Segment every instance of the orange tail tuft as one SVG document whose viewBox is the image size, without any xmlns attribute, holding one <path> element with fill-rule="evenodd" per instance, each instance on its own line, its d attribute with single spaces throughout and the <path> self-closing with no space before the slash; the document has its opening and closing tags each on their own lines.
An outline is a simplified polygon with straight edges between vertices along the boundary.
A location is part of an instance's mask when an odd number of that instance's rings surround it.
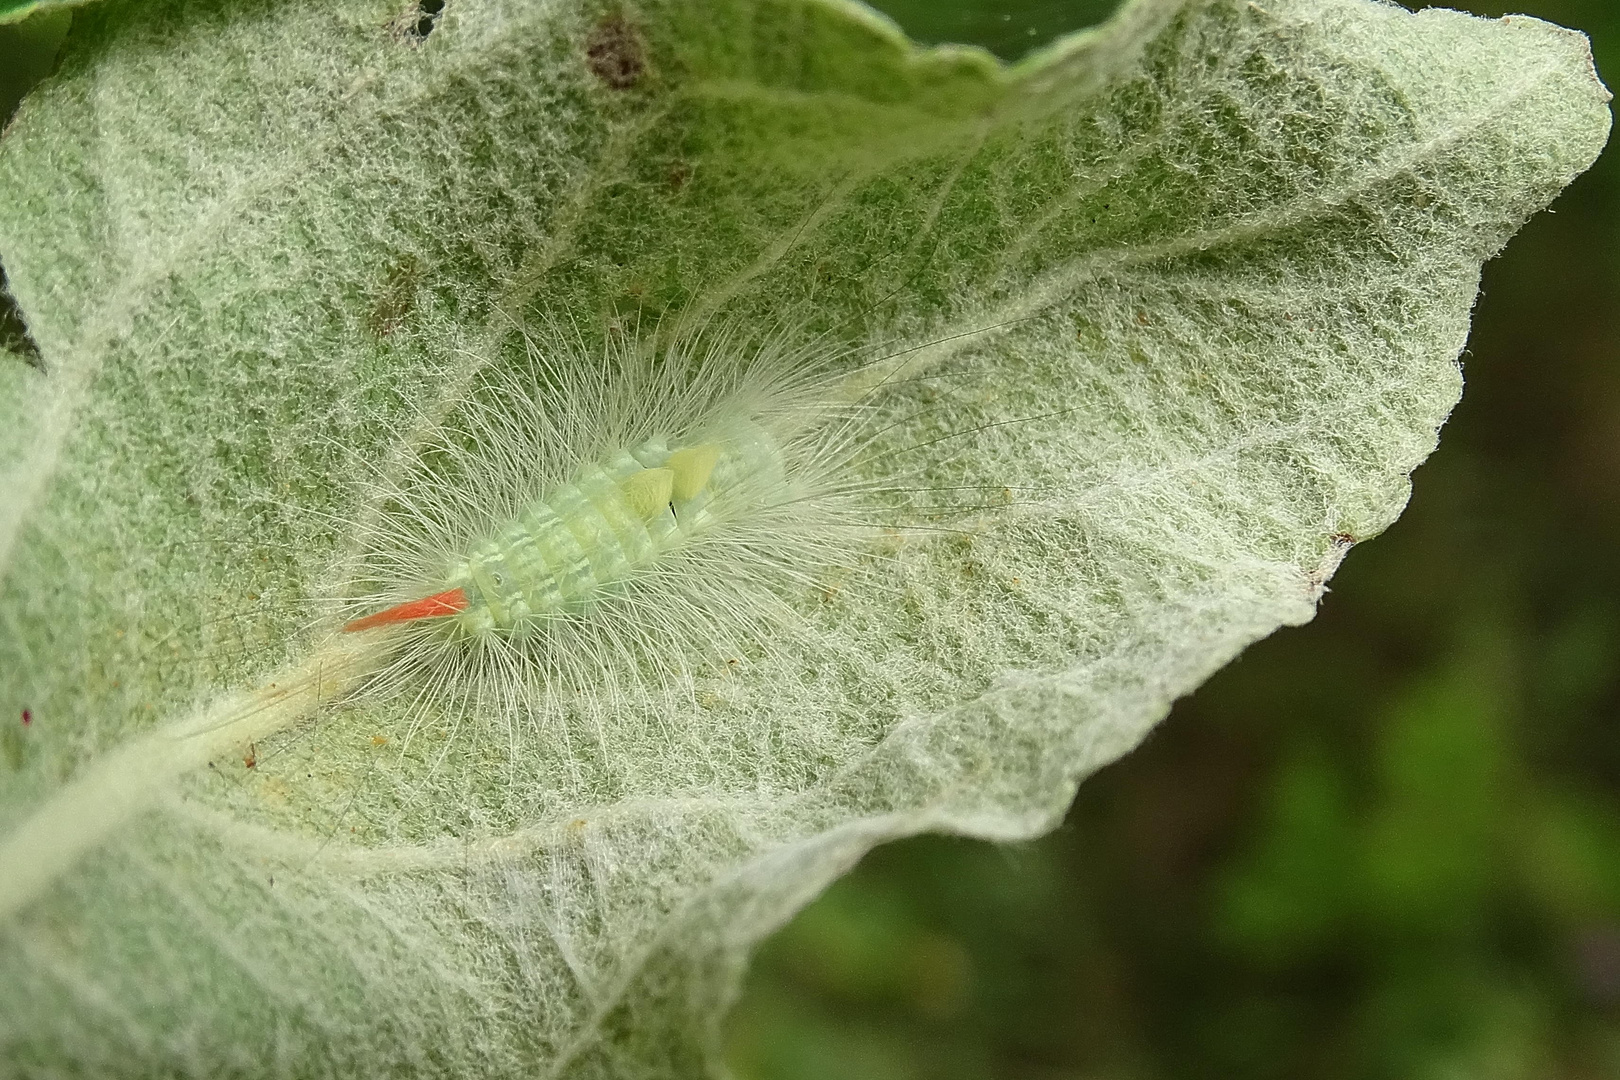
<svg viewBox="0 0 1620 1080">
<path fill-rule="evenodd" d="M 420 599 L 406 602 L 377 613 L 354 620 L 344 625 L 343 632 L 355 632 L 390 624 L 453 615 L 469 607 L 469 600 L 463 588 L 456 588 Z"/>
</svg>

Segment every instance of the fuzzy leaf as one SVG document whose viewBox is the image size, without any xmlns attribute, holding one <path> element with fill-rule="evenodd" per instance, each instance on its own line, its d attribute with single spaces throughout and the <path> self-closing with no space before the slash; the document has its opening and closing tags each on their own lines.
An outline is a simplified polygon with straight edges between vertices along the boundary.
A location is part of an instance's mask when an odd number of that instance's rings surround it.
<svg viewBox="0 0 1620 1080">
<path fill-rule="evenodd" d="M 112 2 L 80 9 L 58 74 L 29 99 L 0 147 L 0 255 L 46 372 L 6 361 L 0 463 L 0 1060 L 27 1074 L 688 1076 L 715 1067 L 720 1026 L 751 947 L 878 842 L 931 829 L 1013 840 L 1053 826 L 1084 776 L 1133 747 L 1179 696 L 1275 627 L 1307 621 L 1345 549 L 1391 523 L 1461 386 L 1457 363 L 1482 262 L 1598 154 L 1610 119 L 1583 37 L 1525 17 L 1492 22 L 1359 0 L 1149 0 L 1008 70 L 975 50 L 915 50 L 870 11 L 833 0 L 650 0 L 632 8 L 570 0 L 451 0 L 437 17 L 394 1 Z M 947 532 L 901 544 L 873 575 L 811 603 L 794 631 L 656 719 L 515 740 L 475 722 L 407 740 L 398 707 L 323 697 L 323 672 L 347 662 L 309 605 L 339 587 L 376 474 L 396 467 L 480 365 L 512 354 L 514 317 L 649 327 L 674 314 L 919 354 L 943 377 L 906 390 L 918 421 L 873 439 L 918 453 L 933 485 L 998 493 Z"/>
</svg>

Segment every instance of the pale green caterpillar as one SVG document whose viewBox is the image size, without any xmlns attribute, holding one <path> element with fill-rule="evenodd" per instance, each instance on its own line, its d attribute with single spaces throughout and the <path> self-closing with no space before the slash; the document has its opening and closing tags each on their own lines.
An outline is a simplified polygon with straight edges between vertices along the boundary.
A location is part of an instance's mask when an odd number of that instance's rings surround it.
<svg viewBox="0 0 1620 1080">
<path fill-rule="evenodd" d="M 665 689 L 701 665 L 768 639 L 792 602 L 858 562 L 874 529 L 851 465 L 859 447 L 859 395 L 821 352 L 791 347 L 781 338 L 748 343 L 724 333 L 684 337 L 655 349 L 614 331 L 597 351 L 556 326 L 523 330 L 524 358 L 482 376 L 401 478 L 378 491 L 381 506 L 347 608 L 346 632 L 394 635 L 393 658 L 371 684 L 388 689 L 415 680 L 419 696 L 499 701 L 531 712 L 561 698 L 603 700 Z"/>
<path fill-rule="evenodd" d="M 542 493 L 514 519 L 483 540 L 447 570 L 444 590 L 350 622 L 344 630 L 354 632 L 407 621 L 438 618 L 462 634 L 521 636 L 540 631 L 555 618 L 578 612 L 612 594 L 641 571 L 747 510 L 734 492 L 751 484 L 783 485 L 782 451 L 773 438 L 757 424 L 743 424 L 724 441 L 672 448 L 659 437 L 581 468 L 571 480 Z"/>
</svg>

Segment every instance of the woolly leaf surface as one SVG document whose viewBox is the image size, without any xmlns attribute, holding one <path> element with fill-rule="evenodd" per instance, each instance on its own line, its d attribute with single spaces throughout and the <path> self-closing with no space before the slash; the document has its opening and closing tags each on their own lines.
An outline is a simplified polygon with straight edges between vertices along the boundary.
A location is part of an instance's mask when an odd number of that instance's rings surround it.
<svg viewBox="0 0 1620 1080">
<path fill-rule="evenodd" d="M 452 0 L 435 19 L 391 2 L 209 4 L 146 0 L 81 8 L 57 74 L 27 101 L 0 148 L 0 256 L 45 370 L 5 360 L 0 467 L 0 910 L 0 1060 L 21 1071 L 133 1076 L 178 1074 L 688 1076 L 713 1066 L 719 1026 L 750 947 L 877 842 L 930 829 L 1011 840 L 1050 828 L 1084 776 L 1127 750 L 1183 695 L 1257 637 L 1309 618 L 1340 556 L 1391 523 L 1461 386 L 1457 363 L 1482 261 L 1595 158 L 1609 117 L 1583 38 L 1529 18 L 1493 22 L 1353 0 L 1148 0 L 1009 69 L 970 49 L 915 50 L 868 10 L 824 0 L 590 3 Z M 513 355 L 516 319 L 645 330 L 685 317 L 926 356 L 936 377 L 913 387 L 916 421 L 873 444 L 916 455 L 934 488 L 997 492 L 940 535 L 898 541 L 869 577 L 806 600 L 793 636 L 712 676 L 655 722 L 605 723 L 570 740 L 508 739 L 498 724 L 419 732 L 406 752 L 398 710 L 363 700 L 292 709 L 262 688 L 290 672 L 316 687 L 332 641 L 309 623 L 369 515 L 367 479 L 398 466 L 481 366 Z"/>
</svg>

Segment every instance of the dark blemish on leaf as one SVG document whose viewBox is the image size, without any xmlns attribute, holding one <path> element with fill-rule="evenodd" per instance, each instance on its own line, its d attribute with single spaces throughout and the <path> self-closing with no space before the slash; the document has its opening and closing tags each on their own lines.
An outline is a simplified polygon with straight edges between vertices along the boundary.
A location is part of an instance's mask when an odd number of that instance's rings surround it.
<svg viewBox="0 0 1620 1080">
<path fill-rule="evenodd" d="M 420 39 L 425 39 L 433 30 L 444 7 L 444 0 L 419 0 L 418 6 L 419 16 L 414 29 L 416 36 Z"/>
<path fill-rule="evenodd" d="M 250 742 L 243 757 L 244 767 L 250 770 L 256 768 L 257 763 L 256 746 Z"/>
<path fill-rule="evenodd" d="M 677 192 L 683 189 L 690 180 L 692 175 L 691 166 L 684 162 L 677 161 L 669 166 L 666 179 L 670 189 Z"/>
<path fill-rule="evenodd" d="M 436 27 L 445 6 L 445 0 L 420 0 L 402 13 L 392 24 L 392 33 L 396 38 L 416 44 L 426 40 Z"/>
<path fill-rule="evenodd" d="M 23 708 L 21 712 L 21 723 L 25 728 L 31 726 L 33 720 L 33 716 L 31 710 L 27 708 Z"/>
<path fill-rule="evenodd" d="M 30 365 L 41 371 L 45 371 L 45 364 L 41 353 L 29 331 L 20 309 L 10 293 L 4 268 L 0 265 L 0 348 L 17 355 Z"/>
<path fill-rule="evenodd" d="M 646 49 L 639 30 L 624 14 L 611 14 L 600 20 L 592 30 L 586 41 L 587 64 L 592 73 L 612 89 L 622 90 L 632 88 L 641 80 L 647 69 Z"/>
<path fill-rule="evenodd" d="M 421 264 L 415 256 L 407 254 L 397 261 L 386 276 L 380 294 L 366 317 L 367 325 L 378 336 L 385 337 L 392 333 L 415 308 L 417 291 L 421 276 Z"/>
<path fill-rule="evenodd" d="M 1343 531 L 1329 536 L 1330 547 L 1315 568 L 1306 572 L 1305 576 L 1308 593 L 1312 602 L 1319 601 L 1326 591 L 1326 582 L 1337 570 L 1350 549 L 1357 543 L 1357 537 Z"/>
</svg>

